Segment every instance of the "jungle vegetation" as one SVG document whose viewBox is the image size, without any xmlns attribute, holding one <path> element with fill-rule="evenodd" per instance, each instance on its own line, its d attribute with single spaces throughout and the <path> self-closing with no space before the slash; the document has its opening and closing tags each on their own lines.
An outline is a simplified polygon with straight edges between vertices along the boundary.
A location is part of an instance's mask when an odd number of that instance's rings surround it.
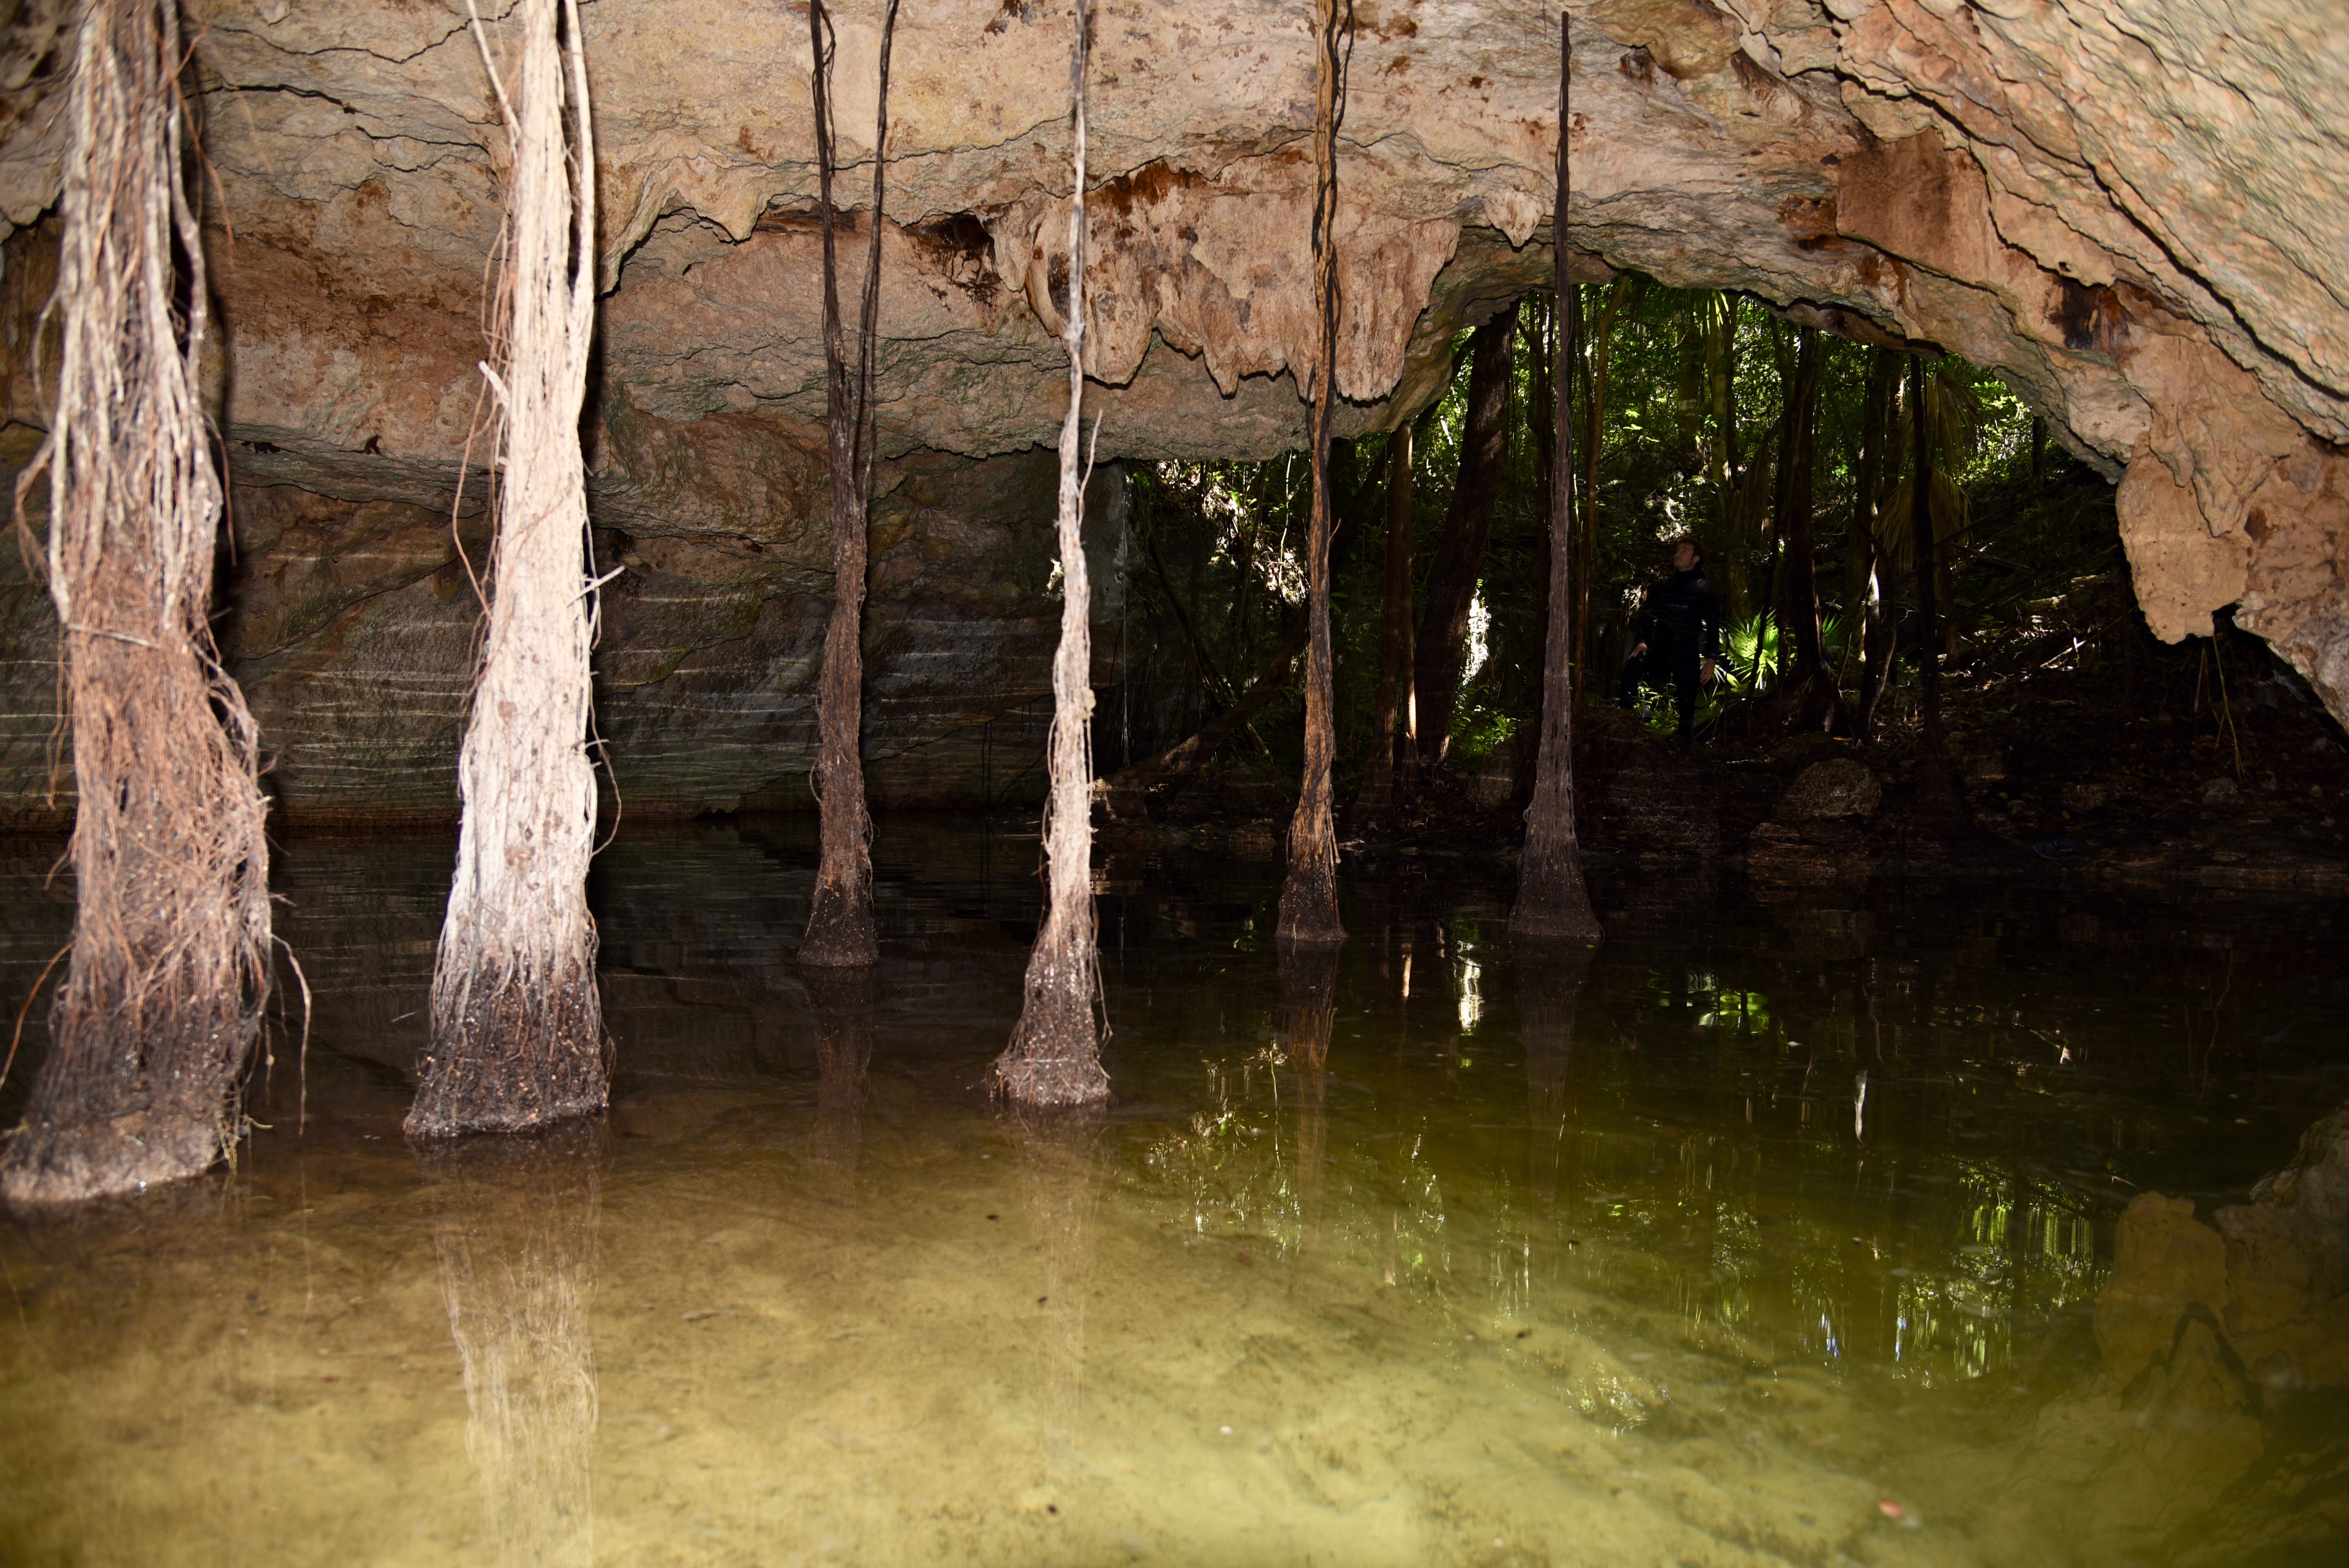
<svg viewBox="0 0 2349 1568">
<path fill-rule="evenodd" d="M 1727 622 L 1721 671 L 1700 716 L 1701 739 L 1734 748 L 1814 727 L 1897 745 L 1916 727 L 1917 601 L 1909 502 L 1916 462 L 1909 355 L 1821 335 L 1744 295 L 1670 288 L 1630 273 L 1574 289 L 1577 449 L 1578 700 L 1610 702 L 1645 585 L 1665 574 L 1675 541 L 1698 540 Z M 1970 713 L 2013 700 L 2023 677 L 2053 670 L 2110 674 L 2131 699 L 2177 700 L 2195 682 L 2194 653 L 2153 642 L 2132 599 L 2108 483 L 2049 439 L 2044 427 L 1995 374 L 1947 355 L 1928 362 L 1924 416 L 1944 687 Z M 1134 469 L 1122 681 L 1102 693 L 1095 747 L 1105 774 L 1144 762 L 1223 717 L 1218 770 L 1294 779 L 1300 761 L 1298 689 L 1310 465 L 1302 452 L 1266 461 L 1147 463 Z M 1538 704 L 1551 447 L 1549 380 L 1561 360 L 1556 296 L 1538 293 L 1518 304 L 1495 500 L 1476 560 L 1456 702 L 1417 693 L 1420 727 L 1450 709 L 1420 754 L 1455 773 L 1524 771 Z M 1338 515 L 1331 571 L 1340 799 L 1351 799 L 1377 732 L 1390 441 L 1384 433 L 1337 444 L 1332 461 Z M 1474 332 L 1461 333 L 1448 391 L 1412 422 L 1413 627 L 1423 644 L 1430 584 L 1463 566 L 1446 554 L 1445 528 L 1469 443 Z M 1801 602 L 1806 574 L 1818 606 L 1810 702 L 1795 701 L 1808 637 Z M 1891 653 L 1870 703 L 1870 645 Z M 1662 731 L 1672 720 L 1660 696 L 1648 717 Z"/>
</svg>

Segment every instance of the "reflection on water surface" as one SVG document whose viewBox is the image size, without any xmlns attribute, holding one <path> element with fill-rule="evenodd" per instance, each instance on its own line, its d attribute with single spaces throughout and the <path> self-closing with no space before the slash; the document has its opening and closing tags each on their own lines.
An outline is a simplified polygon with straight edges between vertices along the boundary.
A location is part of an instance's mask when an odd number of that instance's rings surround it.
<svg viewBox="0 0 2349 1568">
<path fill-rule="evenodd" d="M 1611 939 L 1593 958 L 1519 963 L 1499 939 L 1502 888 L 1485 871 L 1414 862 L 1356 873 L 1341 954 L 1282 961 L 1271 949 L 1272 870 L 1178 859 L 1103 868 L 1102 917 L 1118 1105 L 1097 1120 L 1030 1122 L 996 1113 L 975 1087 L 1011 1026 L 1036 902 L 1035 844 L 978 827 L 900 822 L 878 840 L 886 960 L 866 983 L 794 969 L 814 852 L 798 827 L 632 832 L 599 861 L 595 891 L 619 1074 L 606 1122 L 520 1145 L 484 1141 L 419 1157 L 399 1140 L 449 857 L 440 842 L 295 842 L 278 880 L 318 1009 L 306 1069 L 281 1050 L 243 1169 L 72 1227 L 0 1230 L 11 1323 L 0 1324 L 0 1559 L 35 1563 L 2133 1563 L 2338 1562 L 2349 1539 L 2349 1400 L 2303 1397 L 2180 1336 L 2150 1372 L 2119 1387 L 2097 1338 L 2123 1211 L 2145 1189 L 2219 1207 L 2291 1159 L 2302 1129 L 2349 1096 L 2333 911 L 2101 904 L 2054 889 L 1890 892 L 1764 905 L 1696 880 L 1602 887 Z M 61 939 L 67 914 L 36 845 L 12 860 L 3 965 L 17 995 Z"/>
</svg>

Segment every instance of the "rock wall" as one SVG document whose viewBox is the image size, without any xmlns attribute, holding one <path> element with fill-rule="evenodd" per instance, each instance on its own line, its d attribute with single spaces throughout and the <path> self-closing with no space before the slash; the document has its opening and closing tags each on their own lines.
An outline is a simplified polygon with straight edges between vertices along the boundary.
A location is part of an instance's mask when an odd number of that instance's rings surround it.
<svg viewBox="0 0 2349 1568">
<path fill-rule="evenodd" d="M 606 805 L 662 815 L 807 805 L 817 744 L 815 680 L 830 603 L 830 552 L 821 447 L 740 438 L 723 415 L 679 430 L 651 421 L 623 428 L 680 500 L 667 515 L 705 526 L 635 533 L 627 492 L 597 512 L 598 563 L 627 568 L 605 591 L 597 668 L 596 727 L 610 765 Z M 479 475 L 462 514 L 386 496 L 353 500 L 292 484 L 238 484 L 232 495 L 233 552 L 223 551 L 221 646 L 261 726 L 280 821 L 347 824 L 448 818 L 455 810 L 455 762 L 480 617 L 471 570 L 488 552 Z M 1059 611 L 1053 540 L 1054 459 L 1041 450 L 978 461 L 926 450 L 878 465 L 864 710 L 869 794 L 882 807 L 964 806 L 1038 799 Z M 12 548 L 0 557 L 0 825 L 44 826 L 70 810 L 70 779 L 52 779 L 57 639 L 47 593 Z M 1121 468 L 1103 464 L 1088 491 L 1087 551 L 1095 583 L 1095 684 L 1119 680 L 1128 486 Z M 21 424 L 0 435 L 0 477 L 28 458 L 36 434 Z M 730 516 L 728 502 L 755 486 L 769 500 Z"/>
<path fill-rule="evenodd" d="M 2333 263 L 2349 241 L 2349 36 L 2312 29 L 2292 0 L 1599 0 L 1573 5 L 1577 267 L 1745 289 L 1847 336 L 1948 347 L 2003 372 L 2075 449 L 2119 481 L 2124 537 L 2150 625 L 2171 640 L 2204 631 L 2229 603 L 2349 717 L 2349 292 Z M 355 802 L 399 788 L 446 735 L 464 614 L 426 540 L 449 503 L 477 398 L 481 277 L 496 223 L 502 139 L 479 49 L 449 0 L 191 0 L 222 314 L 224 433 L 254 535 L 243 581 L 288 583 L 231 634 L 261 679 L 357 695 L 254 698 L 285 732 L 290 800 L 335 717 L 365 708 L 383 774 L 308 785 Z M 584 9 L 598 124 L 605 311 L 592 485 L 596 522 L 627 536 L 645 568 L 620 595 L 604 645 L 612 731 L 652 743 L 748 726 L 723 789 L 657 775 L 647 788 L 714 802 L 774 756 L 794 773 L 822 562 L 797 542 L 821 510 L 809 459 L 823 394 L 804 12 L 699 0 L 600 0 Z M 906 507 L 874 590 L 877 636 L 907 638 L 880 724 L 909 758 L 1043 691 L 1038 663 L 968 696 L 929 684 L 913 643 L 938 632 L 928 669 L 968 668 L 953 635 L 1020 645 L 1047 619 L 1032 567 L 1032 457 L 1060 421 L 1056 300 L 1065 298 L 1067 6 L 1037 0 L 938 0 L 900 19 L 883 276 L 882 436 Z M 1091 344 L 1106 457 L 1262 456 L 1300 445 L 1310 355 L 1309 7 L 1252 0 L 1102 0 L 1096 5 Z M 1557 47 L 1555 6 L 1368 0 L 1359 5 L 1340 176 L 1342 430 L 1386 428 L 1434 393 L 1451 335 L 1548 276 Z M 9 230 L 0 357 L 10 421 L 41 423 L 26 360 L 62 134 L 67 0 L 25 0 L 0 33 L 0 233 Z M 849 155 L 867 158 L 877 4 L 839 18 L 842 130 Z M 14 600 L 12 789 L 33 709 L 36 603 Z"/>
<path fill-rule="evenodd" d="M 2194 1202 L 2146 1191 L 2134 1199 L 2117 1222 L 2113 1269 L 2095 1305 L 2094 1329 L 2102 1364 L 2094 1381 L 2043 1408 L 2002 1491 L 2018 1509 L 2044 1509 L 2074 1521 L 2077 1535 L 2120 1557 L 2197 1561 L 2196 1549 L 2224 1542 L 2200 1560 L 2251 1561 L 2291 1553 L 2304 1524 L 2278 1501 L 2338 1495 L 2339 1454 L 2290 1435 L 2310 1409 L 2338 1401 L 2349 1370 L 2349 1107 L 2321 1119 L 2304 1134 L 2294 1161 L 2255 1186 L 2247 1202 L 2198 1219 Z"/>
</svg>

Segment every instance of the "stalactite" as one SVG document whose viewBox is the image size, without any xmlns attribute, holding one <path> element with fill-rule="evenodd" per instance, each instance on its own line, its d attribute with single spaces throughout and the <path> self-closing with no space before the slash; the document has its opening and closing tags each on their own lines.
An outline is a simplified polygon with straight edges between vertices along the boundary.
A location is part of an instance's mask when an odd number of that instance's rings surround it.
<svg viewBox="0 0 2349 1568">
<path fill-rule="evenodd" d="M 1307 550 L 1309 625 L 1305 704 L 1305 757 L 1299 799 L 1288 833 L 1289 870 L 1279 900 L 1278 936 L 1286 943 L 1329 944 L 1343 941 L 1336 894 L 1336 846 L 1333 808 L 1334 700 L 1330 610 L 1330 561 L 1333 519 L 1330 467 L 1339 306 L 1335 241 L 1337 190 L 1336 139 L 1344 111 L 1346 59 L 1350 57 L 1354 26 L 1351 0 L 1317 0 L 1318 80 L 1316 119 L 1317 191 L 1313 239 L 1319 326 L 1312 388 L 1312 501 Z"/>
<path fill-rule="evenodd" d="M 596 932 L 585 898 L 597 799 L 587 748 L 596 583 L 589 556 L 580 419 L 595 315 L 595 161 L 583 46 L 574 0 L 526 0 L 516 9 L 523 46 L 512 92 L 499 83 L 512 152 L 489 379 L 495 407 L 498 493 L 485 638 L 459 763 L 461 824 L 456 871 L 436 960 L 431 1003 L 431 1045 L 407 1130 L 412 1137 L 527 1127 L 602 1108 L 609 1077 L 595 975 Z"/>
<path fill-rule="evenodd" d="M 1558 469 L 1552 485 L 1551 546 L 1541 717 L 1534 796 L 1526 812 L 1527 832 L 1522 855 L 1519 894 L 1509 929 L 1519 942 L 1597 944 L 1601 935 L 1580 867 L 1574 796 L 1571 655 L 1575 645 L 1571 562 L 1574 439 L 1570 376 L 1557 376 L 1554 411 Z M 1560 302 L 1571 301 L 1569 217 L 1570 22 L 1562 16 L 1554 250 L 1555 290 Z M 1570 358 L 1570 343 L 1561 350 L 1562 364 Z"/>
<path fill-rule="evenodd" d="M 181 45 L 175 0 L 97 0 L 84 17 L 76 51 L 57 287 L 38 330 L 62 329 L 52 429 L 16 484 L 16 527 L 27 541 L 26 497 L 44 474 L 51 491 L 45 568 L 59 625 L 77 798 L 71 857 L 77 902 L 70 958 L 50 1014 L 51 1040 L 18 1130 L 0 1156 L 0 1193 L 17 1205 L 67 1202 L 193 1175 L 220 1160 L 240 1135 L 239 1091 L 268 999 L 271 924 L 254 722 L 236 685 L 221 668 L 207 617 L 223 495 L 199 390 L 209 322 L 202 236 L 183 181 Z"/>
<path fill-rule="evenodd" d="M 1100 982 L 1091 872 L 1092 823 L 1090 586 L 1081 535 L 1084 463 L 1081 459 L 1086 214 L 1086 70 L 1088 8 L 1078 5 L 1071 60 L 1073 161 L 1068 295 L 1061 338 L 1068 359 L 1069 399 L 1059 442 L 1060 476 L 1057 528 L 1062 586 L 1061 638 L 1053 666 L 1055 712 L 1048 741 L 1044 841 L 1049 899 L 1026 974 L 1023 1010 L 1011 1043 L 991 1069 L 995 1089 L 1018 1104 L 1044 1107 L 1093 1106 L 1109 1099 L 1109 1082 L 1098 1058 Z"/>
<path fill-rule="evenodd" d="M 857 356 L 853 387 L 839 305 L 833 182 L 837 153 L 831 77 L 835 51 L 824 0 L 811 0 L 809 10 L 823 235 L 827 441 L 834 589 L 819 688 L 821 853 L 810 918 L 798 961 L 810 965 L 850 967 L 874 964 L 878 950 L 872 907 L 871 826 L 861 760 L 862 616 L 867 564 L 867 506 L 874 443 L 870 426 L 878 309 L 888 118 L 888 75 L 898 0 L 888 0 L 880 40 L 870 236 L 861 304 Z"/>
</svg>

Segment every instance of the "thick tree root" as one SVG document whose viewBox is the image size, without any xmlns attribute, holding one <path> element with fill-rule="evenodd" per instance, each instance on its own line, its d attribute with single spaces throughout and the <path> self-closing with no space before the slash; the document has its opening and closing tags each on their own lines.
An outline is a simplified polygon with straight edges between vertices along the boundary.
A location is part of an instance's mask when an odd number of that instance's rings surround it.
<svg viewBox="0 0 2349 1568">
<path fill-rule="evenodd" d="M 809 926 L 795 959 L 802 965 L 824 968 L 844 969 L 870 966 L 878 962 L 877 937 L 868 892 L 840 882 L 818 880 Z"/>
<path fill-rule="evenodd" d="M 1343 943 L 1346 934 L 1339 915 L 1334 862 L 1310 854 L 1293 863 L 1279 897 L 1277 930 L 1278 940 L 1284 944 L 1330 947 Z"/>
<path fill-rule="evenodd" d="M 453 1022 L 436 1017 L 433 1046 L 404 1130 L 411 1139 L 435 1139 L 474 1132 L 525 1130 L 601 1111 L 607 1104 L 610 1066 L 591 976 L 582 976 L 576 985 L 537 988 L 509 982 L 467 1009 Z"/>
<path fill-rule="evenodd" d="M 1577 859 L 1527 865 L 1521 885 L 1519 899 L 1507 928 L 1514 942 L 1524 944 L 1594 947 L 1603 940 L 1603 930 L 1591 906 Z"/>
<path fill-rule="evenodd" d="M 989 1083 L 993 1091 L 1019 1106 L 1044 1109 L 1099 1106 L 1110 1099 L 1109 1079 L 1100 1062 L 1094 995 L 1088 967 L 1084 984 L 1059 984 L 1057 975 L 1030 980 L 1025 1009 L 1011 1044 L 992 1066 Z"/>
<path fill-rule="evenodd" d="M 12 1209 L 31 1210 L 78 1204 L 201 1175 L 219 1162 L 233 1142 L 233 1125 L 222 1118 L 219 1099 L 193 1106 L 135 1109 L 97 1120 L 70 1124 L 28 1123 L 12 1134 L 0 1159 L 0 1196 Z"/>
</svg>

